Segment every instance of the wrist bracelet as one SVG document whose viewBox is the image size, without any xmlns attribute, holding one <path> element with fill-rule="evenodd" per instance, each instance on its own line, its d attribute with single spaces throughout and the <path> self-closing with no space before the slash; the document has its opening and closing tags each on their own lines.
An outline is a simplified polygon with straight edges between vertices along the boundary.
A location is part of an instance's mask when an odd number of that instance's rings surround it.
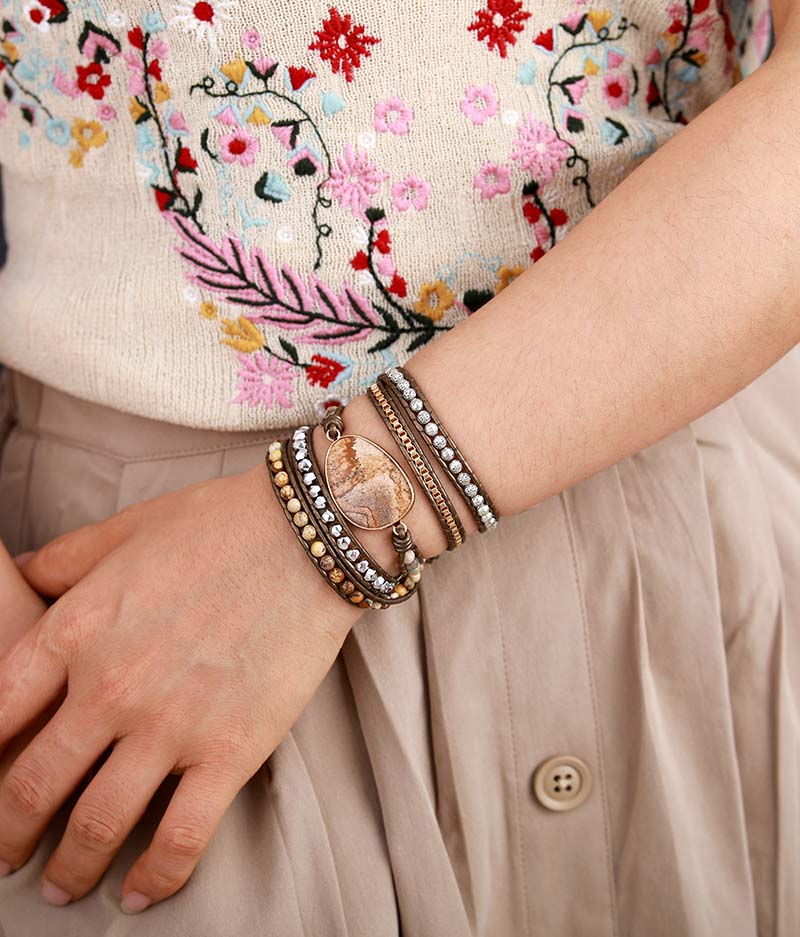
<svg viewBox="0 0 800 937">
<path fill-rule="evenodd" d="M 483 532 L 497 526 L 497 514 L 489 496 L 477 477 L 411 376 L 400 367 L 392 367 L 377 377 L 378 386 L 393 386 L 396 390 L 396 399 L 400 401 L 411 416 L 420 435 L 434 453 L 447 474 L 455 484 L 477 522 L 479 530 Z"/>
<path fill-rule="evenodd" d="M 423 488 L 428 499 L 436 512 L 448 543 L 448 550 L 454 550 L 461 546 L 465 537 L 464 530 L 459 516 L 448 496 L 442 488 L 438 478 L 428 459 L 416 442 L 408 424 L 404 419 L 400 408 L 391 406 L 396 399 L 395 395 L 390 393 L 390 388 L 373 383 L 368 389 L 368 396 L 387 427 L 394 435 L 402 451 Z"/>
<path fill-rule="evenodd" d="M 420 579 L 425 562 L 419 555 L 406 526 L 400 521 L 413 502 L 413 487 L 405 474 L 384 450 L 362 437 L 350 437 L 376 449 L 398 469 L 408 485 L 408 507 L 398 516 L 392 518 L 392 540 L 399 559 L 400 572 L 396 575 L 389 574 L 376 563 L 355 536 L 347 523 L 325 476 L 320 473 L 311 442 L 309 427 L 303 426 L 295 431 L 291 440 L 271 442 L 266 453 L 266 462 L 272 478 L 274 491 L 293 530 L 326 582 L 345 600 L 362 608 L 385 608 L 409 598 Z M 379 529 L 390 525 L 371 524 Z"/>
<path fill-rule="evenodd" d="M 331 553 L 349 573 L 361 591 L 383 604 L 394 604 L 415 587 L 421 576 L 423 564 L 406 526 L 399 521 L 395 523 L 392 533 L 393 546 L 398 556 L 400 573 L 392 574 L 383 569 L 372 557 L 357 538 L 331 492 L 329 483 L 320 471 L 313 449 L 309 426 L 304 426 L 295 431 L 293 442 L 297 471 L 296 486 L 306 498 L 319 530 L 326 539 Z"/>
</svg>

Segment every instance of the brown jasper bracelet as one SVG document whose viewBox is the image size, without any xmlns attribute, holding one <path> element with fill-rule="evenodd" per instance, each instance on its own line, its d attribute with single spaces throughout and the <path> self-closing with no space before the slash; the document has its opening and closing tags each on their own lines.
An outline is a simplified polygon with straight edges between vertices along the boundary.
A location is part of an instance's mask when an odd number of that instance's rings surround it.
<svg viewBox="0 0 800 937">
<path fill-rule="evenodd" d="M 396 400 L 395 394 L 390 391 L 388 384 L 383 386 L 374 383 L 368 387 L 368 396 L 385 424 L 396 438 L 400 448 L 421 484 L 428 499 L 436 512 L 448 543 L 448 550 L 454 550 L 461 546 L 465 537 L 465 533 L 460 519 L 451 501 L 442 489 L 441 484 L 430 462 L 415 442 L 410 426 L 403 417 L 401 408 L 392 405 Z"/>
<path fill-rule="evenodd" d="M 378 602 L 380 608 L 403 600 L 415 587 L 420 578 L 424 563 L 421 559 L 405 525 L 396 524 L 392 532 L 393 545 L 399 561 L 400 573 L 394 575 L 382 569 L 357 538 L 328 486 L 326 488 L 313 448 L 309 427 L 300 427 L 294 434 L 293 444 L 296 472 L 296 487 L 306 499 L 316 522 L 318 531 L 326 540 L 330 552 L 349 573 L 361 592 Z"/>
<path fill-rule="evenodd" d="M 478 524 L 480 533 L 497 526 L 497 514 L 487 492 L 425 398 L 417 384 L 401 367 L 392 367 L 378 377 L 377 382 L 381 387 L 395 386 L 397 399 L 402 400 L 403 406 L 415 421 L 416 428 L 458 489 Z"/>
</svg>

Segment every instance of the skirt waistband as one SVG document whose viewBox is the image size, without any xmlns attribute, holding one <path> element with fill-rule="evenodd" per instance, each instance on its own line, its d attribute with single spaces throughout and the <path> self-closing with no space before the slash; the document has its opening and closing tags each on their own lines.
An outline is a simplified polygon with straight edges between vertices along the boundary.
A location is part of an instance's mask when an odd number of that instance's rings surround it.
<svg viewBox="0 0 800 937">
<path fill-rule="evenodd" d="M 14 426 L 39 436 L 45 436 L 128 462 L 251 446 L 269 441 L 288 432 L 292 427 L 255 431 L 224 431 L 188 427 L 121 411 L 92 401 L 80 399 L 6 366 L 0 375 L 0 430 Z M 0 442 L 6 433 L 0 431 Z"/>
</svg>

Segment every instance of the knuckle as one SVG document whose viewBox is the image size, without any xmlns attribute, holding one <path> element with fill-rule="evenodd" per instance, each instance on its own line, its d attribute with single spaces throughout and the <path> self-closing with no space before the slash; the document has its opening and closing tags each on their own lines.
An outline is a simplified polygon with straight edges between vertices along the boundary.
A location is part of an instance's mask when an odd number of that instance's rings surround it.
<svg viewBox="0 0 800 937">
<path fill-rule="evenodd" d="M 159 846 L 165 856 L 174 859 L 195 859 L 200 857 L 207 847 L 210 839 L 206 832 L 198 825 L 180 825 L 168 827 L 163 832 Z"/>
<path fill-rule="evenodd" d="M 35 820 L 48 816 L 55 808 L 54 796 L 50 787 L 40 772 L 32 766 L 22 761 L 12 766 L 2 785 L 2 790 L 12 811 L 26 819 Z"/>
<path fill-rule="evenodd" d="M 75 809 L 70 824 L 70 834 L 75 843 L 85 849 L 96 851 L 105 851 L 117 845 L 124 837 L 124 827 L 121 817 L 97 805 L 78 805 Z"/>
<path fill-rule="evenodd" d="M 55 603 L 48 611 L 45 633 L 51 650 L 63 658 L 73 658 L 85 646 L 89 612 L 73 599 L 69 600 L 62 598 Z"/>
</svg>

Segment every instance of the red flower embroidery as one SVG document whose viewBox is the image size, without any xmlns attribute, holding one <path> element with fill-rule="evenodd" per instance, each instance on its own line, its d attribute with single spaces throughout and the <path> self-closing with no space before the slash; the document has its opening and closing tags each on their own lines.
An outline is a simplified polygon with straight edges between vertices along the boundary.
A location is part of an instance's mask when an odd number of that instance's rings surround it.
<svg viewBox="0 0 800 937">
<path fill-rule="evenodd" d="M 111 84 L 111 77 L 103 71 L 102 65 L 96 62 L 93 62 L 86 66 L 76 66 L 78 88 L 83 92 L 87 93 L 95 100 L 102 100 L 105 94 L 105 88 Z"/>
<path fill-rule="evenodd" d="M 522 9 L 521 0 L 487 0 L 486 7 L 475 12 L 475 19 L 467 28 L 471 31 L 475 31 L 478 41 L 488 40 L 488 50 L 497 49 L 501 57 L 506 58 L 507 46 L 516 44 L 517 38 L 515 34 L 522 32 L 525 22 L 532 14 Z"/>
<path fill-rule="evenodd" d="M 329 19 L 323 20 L 323 29 L 314 32 L 318 39 L 307 47 L 319 52 L 322 59 L 331 62 L 333 74 L 343 72 L 348 83 L 353 80 L 354 69 L 360 67 L 362 57 L 369 57 L 371 53 L 369 46 L 377 44 L 381 39 L 365 34 L 365 26 L 353 25 L 350 14 L 342 16 L 335 7 L 329 7 Z"/>
<path fill-rule="evenodd" d="M 306 374 L 308 382 L 313 385 L 318 385 L 326 389 L 338 375 L 344 370 L 344 366 L 339 362 L 324 356 L 318 355 L 313 355 L 311 359 L 311 364 L 306 365 Z"/>
</svg>

